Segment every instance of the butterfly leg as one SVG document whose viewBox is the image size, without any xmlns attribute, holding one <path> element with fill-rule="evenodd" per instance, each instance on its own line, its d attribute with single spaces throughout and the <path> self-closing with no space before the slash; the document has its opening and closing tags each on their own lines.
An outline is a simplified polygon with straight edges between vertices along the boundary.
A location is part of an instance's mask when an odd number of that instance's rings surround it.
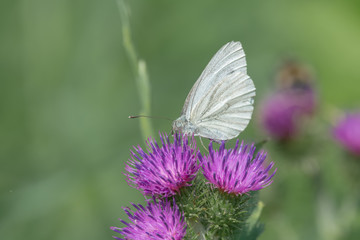
<svg viewBox="0 0 360 240">
<path fill-rule="evenodd" d="M 202 145 L 207 152 L 209 152 L 209 151 L 205 146 L 203 142 L 201 137 L 199 136 L 200 141 Z"/>
<path fill-rule="evenodd" d="M 220 144 L 224 141 L 225 142 L 227 142 L 227 140 L 217 140 L 211 139 L 211 141 L 215 142 L 219 144 Z"/>
</svg>

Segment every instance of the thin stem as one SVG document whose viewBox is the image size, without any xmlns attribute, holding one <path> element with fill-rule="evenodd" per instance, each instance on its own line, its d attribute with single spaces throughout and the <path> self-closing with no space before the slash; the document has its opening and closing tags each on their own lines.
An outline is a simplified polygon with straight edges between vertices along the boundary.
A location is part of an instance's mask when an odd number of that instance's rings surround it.
<svg viewBox="0 0 360 240">
<path fill-rule="evenodd" d="M 150 115 L 151 109 L 151 91 L 150 84 L 145 61 L 139 59 L 135 50 L 131 37 L 131 32 L 129 22 L 129 10 L 127 6 L 123 0 L 117 0 L 118 5 L 122 24 L 122 28 L 123 44 L 126 52 L 130 61 L 130 64 L 132 68 L 134 73 L 138 91 L 140 102 L 141 107 L 139 115 Z M 154 136 L 151 121 L 149 118 L 140 118 L 140 127 L 143 138 L 146 139 L 150 136 Z"/>
</svg>

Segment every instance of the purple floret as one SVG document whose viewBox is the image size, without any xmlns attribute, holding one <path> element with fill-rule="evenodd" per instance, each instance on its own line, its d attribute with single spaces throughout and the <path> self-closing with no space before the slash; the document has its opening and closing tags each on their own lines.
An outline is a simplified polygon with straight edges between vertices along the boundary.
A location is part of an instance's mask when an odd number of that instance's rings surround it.
<svg viewBox="0 0 360 240">
<path fill-rule="evenodd" d="M 160 134 L 161 146 L 152 138 L 148 139 L 147 144 L 149 149 L 147 154 L 140 146 L 134 147 L 135 151 L 131 151 L 131 159 L 128 160 L 126 168 L 127 173 L 126 173 L 128 184 L 139 190 L 145 195 L 157 195 L 166 197 L 176 194 L 180 188 L 191 185 L 191 182 L 195 177 L 200 167 L 197 162 L 199 152 L 196 146 L 195 140 L 179 134 L 178 133 L 173 136 L 174 142 L 170 143 L 169 136 Z"/>
<path fill-rule="evenodd" d="M 339 142 L 348 150 L 354 154 L 360 156 L 360 113 L 354 113 L 348 115 L 338 123 L 336 127 L 334 128 L 333 132 L 335 139 Z"/>
<path fill-rule="evenodd" d="M 309 116 L 314 112 L 316 104 L 315 94 L 311 89 L 299 90 L 290 89 L 290 90 L 279 91 L 267 99 L 264 103 L 262 107 L 262 123 L 267 132 L 274 138 L 283 140 L 286 139 L 290 139 L 296 136 L 299 131 L 300 126 L 299 126 L 304 117 Z"/>
<path fill-rule="evenodd" d="M 213 149 L 212 142 L 209 146 L 209 155 L 203 157 L 199 154 L 200 162 L 202 163 L 203 173 L 206 179 L 217 187 L 221 191 L 237 195 L 246 193 L 250 191 L 257 191 L 271 184 L 276 170 L 271 174 L 269 172 L 275 163 L 271 162 L 266 168 L 264 164 L 266 153 L 262 152 L 258 153 L 254 159 L 253 157 L 255 150 L 254 145 L 249 146 L 242 143 L 239 147 L 239 141 L 237 141 L 235 148 L 230 150 L 225 149 L 225 143 L 223 141 L 218 151 Z"/>
<path fill-rule="evenodd" d="M 137 210 L 133 211 L 129 208 L 124 208 L 124 210 L 129 217 L 130 223 L 129 223 L 121 219 L 118 219 L 126 226 L 122 228 L 114 227 L 109 228 L 112 230 L 124 236 L 122 238 L 114 236 L 113 237 L 118 240 L 156 240 L 160 239 L 169 240 L 179 240 L 183 239 L 186 233 L 186 223 L 182 214 L 179 210 L 174 200 L 172 204 L 169 200 L 158 202 L 153 198 L 152 202 L 148 202 L 147 206 L 145 207 L 140 204 L 139 205 L 133 204 L 131 205 Z"/>
</svg>

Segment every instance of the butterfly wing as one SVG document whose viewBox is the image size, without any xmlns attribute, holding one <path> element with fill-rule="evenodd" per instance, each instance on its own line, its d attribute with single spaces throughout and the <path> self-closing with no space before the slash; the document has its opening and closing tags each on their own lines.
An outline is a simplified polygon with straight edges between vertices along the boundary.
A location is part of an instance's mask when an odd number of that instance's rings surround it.
<svg viewBox="0 0 360 240">
<path fill-rule="evenodd" d="M 208 64 L 190 91 L 185 101 L 182 112 L 182 115 L 185 115 L 187 120 L 192 120 L 196 113 L 194 113 L 195 108 L 203 99 L 208 93 L 210 89 L 211 89 L 230 74 L 236 72 L 241 72 L 245 74 L 247 70 L 246 65 L 245 55 L 244 51 L 240 42 L 229 42 L 222 47 L 213 57 Z"/>
<path fill-rule="evenodd" d="M 234 138 L 240 134 L 247 126 L 251 118 L 253 110 L 253 99 L 255 95 L 255 87 L 252 80 L 247 75 L 240 72 L 234 72 L 223 79 L 210 89 L 208 93 L 195 107 L 192 115 L 193 123 L 197 129 L 197 135 L 216 140 L 226 140 Z"/>
<path fill-rule="evenodd" d="M 252 81 L 247 74 L 245 55 L 240 42 L 230 42 L 223 46 L 214 56 L 206 67 L 188 95 L 183 108 L 183 115 L 195 126 L 196 130 L 195 135 L 217 140 L 227 140 L 235 137 L 246 128 L 251 118 L 253 110 L 253 98 L 255 95 L 255 87 Z"/>
</svg>

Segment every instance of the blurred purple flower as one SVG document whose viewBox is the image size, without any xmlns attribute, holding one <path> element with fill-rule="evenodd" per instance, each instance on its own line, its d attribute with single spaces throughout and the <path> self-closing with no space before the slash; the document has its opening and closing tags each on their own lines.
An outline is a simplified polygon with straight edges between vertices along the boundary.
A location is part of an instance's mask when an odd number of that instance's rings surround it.
<svg viewBox="0 0 360 240">
<path fill-rule="evenodd" d="M 354 154 L 360 156 L 360 113 L 354 113 L 348 115 L 337 124 L 333 130 L 333 132 L 335 139 L 341 143 L 344 147 Z"/>
<path fill-rule="evenodd" d="M 162 146 L 160 147 L 156 141 L 151 138 L 146 142 L 150 152 L 146 154 L 140 146 L 134 147 L 135 152 L 131 151 L 131 159 L 128 160 L 126 168 L 127 174 L 126 173 L 128 184 L 139 190 L 145 195 L 159 195 L 167 197 L 168 196 L 175 195 L 182 187 L 191 185 L 190 183 L 195 177 L 200 167 L 197 162 L 197 156 L 199 152 L 196 146 L 195 139 L 191 138 L 189 143 L 188 137 L 178 134 L 174 134 L 174 142 L 171 143 L 168 136 L 160 134 Z"/>
<path fill-rule="evenodd" d="M 174 200 L 172 207 L 170 201 L 155 202 L 157 201 L 154 197 L 152 202 L 148 202 L 148 204 L 145 208 L 141 204 L 137 205 L 132 203 L 132 206 L 137 210 L 133 211 L 129 208 L 123 208 L 132 223 L 128 223 L 122 219 L 118 219 L 127 226 L 123 228 L 113 227 L 109 228 L 118 233 L 122 234 L 124 238 L 112 236 L 116 239 L 121 240 L 148 240 L 146 239 L 155 240 L 159 239 L 172 240 L 179 240 L 183 239 L 186 233 L 186 224 L 183 217 Z"/>
<path fill-rule="evenodd" d="M 306 89 L 291 89 L 280 91 L 269 98 L 265 101 L 262 107 L 261 117 L 262 124 L 268 133 L 273 137 L 277 139 L 284 140 L 293 138 L 298 132 L 300 127 L 301 121 L 304 117 L 312 115 L 315 109 L 316 105 L 316 98 L 315 94 L 312 89 L 308 88 Z"/>
<path fill-rule="evenodd" d="M 225 142 L 222 142 L 218 151 L 214 150 L 211 142 L 209 146 L 209 155 L 203 157 L 199 154 L 199 158 L 202 165 L 203 173 L 206 179 L 222 191 L 235 194 L 243 194 L 247 192 L 259 190 L 271 184 L 276 170 L 270 175 L 269 170 L 273 167 L 274 163 L 272 162 L 265 168 L 263 164 L 267 154 L 262 151 L 253 159 L 253 157 L 255 150 L 255 146 L 252 144 L 250 148 L 242 142 L 239 148 L 239 141 L 237 141 L 234 149 L 225 150 Z"/>
</svg>

